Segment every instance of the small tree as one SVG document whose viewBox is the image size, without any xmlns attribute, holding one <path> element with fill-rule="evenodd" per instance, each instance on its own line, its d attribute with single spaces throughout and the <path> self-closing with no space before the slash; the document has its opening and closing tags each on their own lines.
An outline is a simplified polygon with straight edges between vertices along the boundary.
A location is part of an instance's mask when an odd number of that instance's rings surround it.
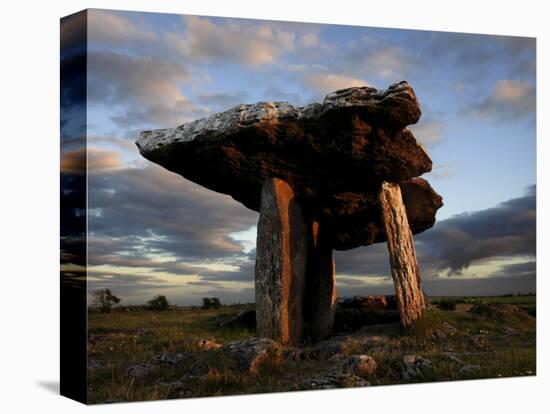
<svg viewBox="0 0 550 414">
<path fill-rule="evenodd" d="M 147 302 L 150 310 L 165 310 L 169 309 L 169 303 L 165 295 L 157 295 L 151 300 Z"/>
<path fill-rule="evenodd" d="M 214 297 L 210 298 L 205 297 L 203 298 L 202 299 L 203 303 L 202 308 L 205 309 L 216 309 L 222 306 L 221 302 L 218 298 Z"/>
<path fill-rule="evenodd" d="M 94 292 L 93 295 L 94 305 L 99 308 L 101 312 L 106 312 L 106 313 L 110 312 L 111 308 L 121 302 L 119 298 L 111 293 L 110 289 L 101 289 Z"/>
</svg>

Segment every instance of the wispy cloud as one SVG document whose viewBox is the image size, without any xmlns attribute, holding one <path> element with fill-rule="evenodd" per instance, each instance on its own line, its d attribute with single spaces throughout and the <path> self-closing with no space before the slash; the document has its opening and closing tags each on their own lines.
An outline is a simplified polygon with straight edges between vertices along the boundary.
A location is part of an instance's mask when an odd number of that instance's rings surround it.
<svg viewBox="0 0 550 414">
<path fill-rule="evenodd" d="M 523 117 L 527 115 L 534 116 L 536 108 L 535 91 L 535 87 L 529 81 L 507 80 L 498 80 L 490 93 L 472 107 L 466 109 L 466 112 L 480 118 L 494 120 L 511 120 Z"/>
<path fill-rule="evenodd" d="M 226 20 L 215 24 L 210 19 L 193 16 L 183 16 L 185 29 L 183 33 L 173 32 L 164 34 L 166 41 L 184 57 L 201 61 L 233 61 L 239 63 L 245 63 L 252 66 L 269 64 L 286 52 L 294 49 L 296 39 L 293 31 L 285 30 L 278 24 L 269 22 L 259 23 L 248 21 Z M 313 38 L 308 40 L 313 43 Z"/>
<path fill-rule="evenodd" d="M 312 73 L 305 76 L 305 84 L 314 91 L 319 94 L 324 95 L 339 89 L 358 86 L 369 86 L 368 82 L 364 80 L 334 73 Z"/>
</svg>

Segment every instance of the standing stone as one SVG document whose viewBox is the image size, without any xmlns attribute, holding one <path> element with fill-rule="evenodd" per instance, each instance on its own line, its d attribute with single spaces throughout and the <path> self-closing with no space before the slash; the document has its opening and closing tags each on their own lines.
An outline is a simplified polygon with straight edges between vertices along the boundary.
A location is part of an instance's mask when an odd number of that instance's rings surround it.
<svg viewBox="0 0 550 414">
<path fill-rule="evenodd" d="M 257 332 L 259 336 L 271 338 L 282 343 L 300 344 L 303 337 L 303 302 L 308 251 L 308 230 L 301 209 L 296 200 L 292 188 L 283 180 L 275 178 L 266 179 L 262 187 L 260 211 L 257 234 L 257 250 L 255 271 L 256 309 Z"/>
<path fill-rule="evenodd" d="M 324 233 L 324 229 L 317 221 L 313 221 L 310 225 L 311 232 L 310 237 L 310 248 L 307 265 L 306 284 L 305 313 L 305 322 L 308 333 L 309 339 L 313 342 L 323 339 L 330 333 L 334 318 L 334 314 L 337 298 L 335 264 L 332 253 L 332 248 L 328 235 Z"/>
<path fill-rule="evenodd" d="M 380 197 L 380 206 L 387 239 L 392 275 L 395 286 L 397 302 L 401 323 L 405 327 L 409 327 L 422 316 L 426 308 L 425 296 L 421 286 L 420 274 L 416 256 L 414 244 L 399 184 L 383 182 L 381 186 Z"/>
</svg>

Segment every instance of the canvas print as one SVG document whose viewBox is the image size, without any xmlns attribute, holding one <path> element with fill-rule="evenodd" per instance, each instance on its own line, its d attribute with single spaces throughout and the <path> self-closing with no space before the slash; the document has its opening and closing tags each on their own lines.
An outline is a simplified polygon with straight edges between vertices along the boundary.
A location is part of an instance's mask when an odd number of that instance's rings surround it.
<svg viewBox="0 0 550 414">
<path fill-rule="evenodd" d="M 61 394 L 89 404 L 340 388 L 445 381 L 536 375 L 536 42 L 534 38 L 91 9 L 61 18 Z"/>
</svg>

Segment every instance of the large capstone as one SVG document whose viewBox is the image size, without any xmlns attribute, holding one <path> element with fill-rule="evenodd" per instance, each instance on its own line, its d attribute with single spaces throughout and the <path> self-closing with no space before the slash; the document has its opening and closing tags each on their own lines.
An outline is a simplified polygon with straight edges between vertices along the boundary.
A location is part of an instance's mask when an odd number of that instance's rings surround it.
<svg viewBox="0 0 550 414">
<path fill-rule="evenodd" d="M 417 122 L 421 113 L 414 91 L 405 81 L 381 91 L 368 87 L 356 87 L 337 91 L 328 95 L 322 104 L 312 104 L 305 107 L 295 107 L 285 102 L 266 102 L 238 105 L 226 111 L 173 128 L 142 132 L 137 144 L 144 157 L 212 190 L 229 195 L 252 210 L 259 211 L 262 185 L 267 178 L 281 178 L 290 185 L 305 214 L 328 225 L 332 232 L 333 244 L 336 249 L 349 249 L 385 240 L 384 232 L 379 220 L 378 192 L 382 181 L 404 183 L 431 170 L 432 162 L 423 148 L 405 126 Z M 408 219 L 415 234 L 433 226 L 436 211 L 441 205 L 441 199 L 428 185 L 412 180 L 406 186 L 425 192 L 423 199 L 411 197 L 407 211 L 413 213 Z M 436 208 L 424 209 L 425 204 L 432 204 Z M 361 225 L 357 232 L 358 220 Z"/>
</svg>

